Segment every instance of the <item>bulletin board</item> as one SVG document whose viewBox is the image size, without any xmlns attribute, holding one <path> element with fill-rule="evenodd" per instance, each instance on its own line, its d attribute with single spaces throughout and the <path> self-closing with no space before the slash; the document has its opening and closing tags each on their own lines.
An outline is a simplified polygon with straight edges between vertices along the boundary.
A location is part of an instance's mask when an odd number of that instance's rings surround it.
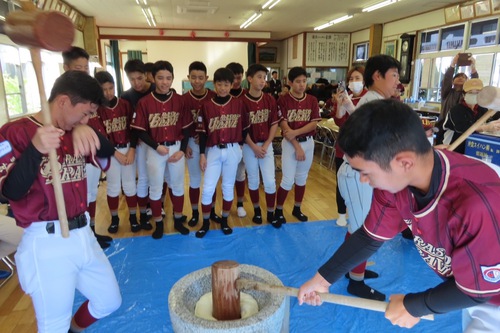
<svg viewBox="0 0 500 333">
<path fill-rule="evenodd" d="M 346 33 L 306 33 L 306 46 L 305 67 L 349 67 L 350 34 Z"/>
</svg>

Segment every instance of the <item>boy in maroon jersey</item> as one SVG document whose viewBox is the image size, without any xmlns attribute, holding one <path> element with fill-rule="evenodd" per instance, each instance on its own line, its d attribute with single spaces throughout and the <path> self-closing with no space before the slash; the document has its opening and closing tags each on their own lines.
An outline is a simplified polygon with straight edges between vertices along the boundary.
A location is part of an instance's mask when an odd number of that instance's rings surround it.
<svg viewBox="0 0 500 333">
<path fill-rule="evenodd" d="M 105 71 L 97 72 L 95 77 L 103 89 L 104 95 L 108 103 L 106 106 L 101 106 L 97 111 L 104 126 L 107 136 L 116 149 L 114 155 L 111 159 L 110 167 L 107 173 L 107 200 L 111 215 L 111 223 L 107 232 L 114 233 L 118 232 L 119 222 L 118 210 L 119 202 L 119 195 L 122 189 L 125 194 L 127 205 L 129 209 L 129 220 L 132 232 L 139 232 L 141 228 L 137 221 L 136 212 L 137 203 L 136 188 L 136 177 L 135 146 L 130 140 L 130 124 L 132 119 L 133 113 L 130 103 L 124 99 L 115 97 L 115 89 L 114 80 L 111 74 Z"/>
<path fill-rule="evenodd" d="M 238 165 L 235 186 L 237 198 L 237 213 L 239 217 L 246 217 L 246 212 L 243 206 L 244 197 L 245 189 L 245 182 L 246 176 L 245 171 L 245 166 L 243 158 Z M 232 71 L 234 75 L 234 79 L 231 88 L 230 93 L 232 97 L 239 98 L 244 96 L 248 92 L 241 85 L 243 80 L 244 70 L 243 66 L 239 63 L 235 62 L 232 62 L 225 66 L 228 69 Z"/>
<path fill-rule="evenodd" d="M 87 189 L 85 161 L 106 167 L 114 151 L 113 147 L 103 135 L 86 125 L 91 114 L 95 113 L 104 99 L 102 90 L 97 81 L 86 73 L 79 71 L 67 71 L 56 80 L 48 101 L 52 120 L 52 125 L 42 125 L 42 112 L 5 124 L 0 130 L 0 135 L 10 142 L 14 158 L 10 158 L 4 149 L 0 164 L 0 188 L 2 195 L 9 199 L 17 224 L 25 230 L 15 257 L 20 284 L 24 291 L 31 296 L 36 314 L 38 333 L 64 332 L 81 332 L 97 320 L 110 314 L 121 306 L 121 296 L 114 272 L 105 254 L 99 246 L 90 228 L 87 210 Z M 58 162 L 60 166 L 61 184 L 68 218 L 69 238 L 62 238 L 48 156 L 50 149 L 55 149 Z M 79 289 L 88 299 L 80 307 L 71 320 L 75 289 Z"/>
<path fill-rule="evenodd" d="M 274 212 L 276 196 L 274 153 L 272 143 L 276 133 L 280 119 L 278 115 L 276 102 L 274 96 L 261 92 L 266 84 L 267 68 L 259 64 L 254 64 L 249 67 L 246 74 L 250 86 L 248 92 L 241 98 L 248 116 L 250 125 L 243 149 L 243 158 L 248 175 L 248 185 L 250 196 L 254 209 L 254 215 L 252 221 L 257 224 L 262 224 L 262 217 L 259 200 L 259 185 L 260 181 L 259 170 L 262 175 L 267 207 L 267 222 L 277 228 L 281 226 L 274 217 Z"/>
<path fill-rule="evenodd" d="M 174 218 L 174 228 L 184 235 L 189 234 L 189 230 L 183 224 L 184 187 L 185 155 L 189 137 L 189 130 L 193 118 L 185 113 L 182 97 L 170 89 L 174 78 L 173 67 L 169 61 L 156 61 L 153 67 L 153 73 L 156 87 L 155 91 L 139 100 L 133 121 L 131 126 L 139 131 L 139 138 L 151 148 L 147 150 L 147 165 L 150 193 L 149 199 L 153 217 L 156 223 L 156 228 L 152 235 L 154 239 L 162 238 L 164 229 L 162 212 L 162 191 L 166 172 L 170 177 L 170 186 L 172 190 L 172 199 Z"/>
<path fill-rule="evenodd" d="M 347 239 L 326 264 L 319 269 L 317 274 L 300 288 L 298 296 L 300 304 L 320 305 L 321 301 L 316 292 L 324 292 L 348 270 L 370 257 L 384 243 L 409 226 L 414 236 L 414 242 L 422 258 L 445 282 L 423 292 L 391 295 L 385 316 L 395 325 L 410 328 L 417 324 L 423 315 L 444 313 L 463 308 L 463 332 L 497 332 L 500 325 L 500 223 L 500 207 L 497 200 L 500 195 L 499 167 L 452 152 L 432 149 L 417 114 L 406 105 L 394 100 L 379 100 L 365 104 L 352 114 L 340 131 L 339 142 L 347 157 L 347 162 L 360 173 L 360 180 L 368 183 L 375 188 L 371 208 L 363 226 Z"/>
<path fill-rule="evenodd" d="M 304 68 L 298 67 L 294 67 L 289 71 L 288 78 L 291 86 L 291 90 L 288 94 L 281 97 L 278 101 L 279 112 L 283 118 L 280 124 L 282 131 L 283 138 L 282 143 L 282 171 L 283 177 L 277 195 L 277 201 L 275 213 L 275 218 L 279 225 L 286 223 L 286 220 L 283 214 L 283 206 L 288 193 L 295 183 L 295 202 L 292 214 L 298 219 L 303 222 L 308 220 L 307 216 L 302 213 L 300 208 L 305 192 L 305 187 L 308 174 L 312 164 L 314 149 L 314 141 L 313 139 L 318 121 L 321 120 L 317 99 L 313 96 L 305 93 L 307 85 L 307 74 Z"/>
<path fill-rule="evenodd" d="M 196 233 L 196 237 L 203 238 L 208 232 L 210 225 L 212 202 L 213 196 L 219 179 L 222 175 L 222 190 L 223 194 L 222 217 L 220 223 L 222 231 L 226 235 L 232 234 L 232 230 L 228 223 L 228 217 L 234 197 L 234 186 L 238 164 L 242 158 L 242 151 L 240 146 L 245 136 L 246 122 L 241 99 L 234 98 L 229 94 L 234 77 L 233 72 L 226 68 L 219 68 L 214 74 L 214 82 L 217 95 L 202 105 L 198 118 L 198 130 L 200 137 L 200 167 L 204 174 L 202 197 L 203 226 Z"/>
<path fill-rule="evenodd" d="M 183 95 L 184 106 L 187 112 L 193 116 L 193 123 L 190 129 L 190 135 L 188 145 L 186 152 L 187 165 L 189 174 L 189 196 L 192 209 L 192 216 L 187 225 L 192 227 L 196 226 L 199 220 L 199 212 L 198 208 L 202 175 L 199 162 L 200 158 L 199 141 L 199 137 L 196 131 L 197 117 L 203 103 L 209 100 L 216 95 L 214 92 L 204 87 L 208 79 L 206 66 L 201 61 L 195 61 L 190 64 L 188 78 L 193 88 Z M 216 192 L 214 192 L 213 204 L 211 214 L 211 219 L 220 222 L 220 217 L 216 215 L 215 208 Z"/>
</svg>

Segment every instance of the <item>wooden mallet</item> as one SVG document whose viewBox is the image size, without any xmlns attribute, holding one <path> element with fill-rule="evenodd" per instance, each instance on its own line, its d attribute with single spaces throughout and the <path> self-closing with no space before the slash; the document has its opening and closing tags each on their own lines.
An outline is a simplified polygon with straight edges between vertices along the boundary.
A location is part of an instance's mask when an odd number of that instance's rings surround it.
<svg viewBox="0 0 500 333">
<path fill-rule="evenodd" d="M 0 32 L 4 33 L 17 44 L 29 47 L 36 76 L 39 90 L 44 125 L 51 125 L 52 123 L 50 111 L 45 92 L 42 71 L 42 64 L 40 52 L 41 48 L 53 51 L 64 51 L 71 48 L 75 33 L 73 24 L 67 16 L 59 12 L 46 12 L 37 10 L 31 2 L 23 1 L 21 3 L 23 10 L 9 13 L 4 24 L 0 25 Z M 56 202 L 62 237 L 69 238 L 69 231 L 64 199 L 61 182 L 59 165 L 56 151 L 53 148 L 49 153 L 49 159 Z"/>
<path fill-rule="evenodd" d="M 234 261 L 227 260 L 217 262 L 212 265 L 212 282 L 213 304 L 213 317 L 219 320 L 232 320 L 240 318 L 240 307 L 239 292 L 242 290 L 255 290 L 285 296 L 297 297 L 299 289 L 289 287 L 270 285 L 263 283 L 246 279 L 239 278 L 239 264 Z M 383 301 L 378 301 L 328 293 L 319 293 L 320 297 L 323 302 L 382 312 L 386 311 L 388 303 Z M 420 318 L 427 320 L 434 320 L 434 315 L 427 315 Z"/>
<path fill-rule="evenodd" d="M 477 103 L 481 106 L 489 110 L 480 118 L 451 144 L 447 149 L 451 151 L 455 149 L 472 134 L 499 110 L 500 110 L 500 88 L 495 87 L 491 86 L 485 86 L 478 94 L 477 99 Z"/>
</svg>

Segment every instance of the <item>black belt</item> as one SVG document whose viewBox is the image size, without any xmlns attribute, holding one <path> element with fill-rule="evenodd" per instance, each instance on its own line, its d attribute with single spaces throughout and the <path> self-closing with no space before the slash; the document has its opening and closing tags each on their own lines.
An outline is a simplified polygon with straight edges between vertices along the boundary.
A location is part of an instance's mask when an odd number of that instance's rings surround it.
<svg viewBox="0 0 500 333">
<path fill-rule="evenodd" d="M 299 142 L 305 142 L 310 138 L 312 137 L 310 136 L 307 136 L 303 137 L 296 137 L 296 141 Z"/>
<path fill-rule="evenodd" d="M 161 142 L 158 142 L 158 145 L 168 146 L 172 146 L 176 144 L 178 142 L 176 141 L 165 141 Z"/>
<path fill-rule="evenodd" d="M 115 148 L 119 149 L 120 148 L 124 148 L 128 147 L 128 143 L 123 143 L 125 144 L 117 144 L 116 143 Z"/>
<path fill-rule="evenodd" d="M 234 143 L 226 143 L 222 144 L 217 144 L 216 146 L 221 149 L 225 149 L 234 145 L 236 144 Z"/>
<path fill-rule="evenodd" d="M 82 214 L 78 216 L 71 219 L 68 219 L 68 224 L 69 230 L 71 230 L 81 228 L 86 226 L 87 224 L 87 219 L 85 214 Z M 46 229 L 48 234 L 54 234 L 55 230 L 54 222 L 50 222 L 46 224 Z"/>
</svg>

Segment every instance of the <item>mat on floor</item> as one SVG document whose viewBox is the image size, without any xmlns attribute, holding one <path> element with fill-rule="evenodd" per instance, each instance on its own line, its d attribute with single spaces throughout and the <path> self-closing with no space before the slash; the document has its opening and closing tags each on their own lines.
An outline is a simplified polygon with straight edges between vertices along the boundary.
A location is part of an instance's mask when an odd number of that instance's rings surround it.
<svg viewBox="0 0 500 333">
<path fill-rule="evenodd" d="M 174 283 L 184 276 L 196 270 L 207 267 L 216 261 L 227 259 L 258 266 L 276 274 L 286 286 L 298 287 L 314 275 L 320 265 L 325 262 L 343 241 L 347 229 L 336 226 L 333 220 L 320 222 L 288 223 L 278 230 L 268 225 L 247 228 L 236 228 L 232 235 L 226 236 L 219 230 L 212 230 L 202 239 L 197 239 L 193 233 L 183 236 L 179 234 L 167 235 L 160 240 L 155 240 L 148 236 L 121 239 L 117 239 L 106 252 L 117 276 L 124 302 L 120 309 L 108 317 L 91 326 L 86 332 L 172 332 L 168 308 L 168 294 Z M 420 258 L 412 242 L 399 236 L 385 244 L 369 261 L 374 264 L 369 268 L 381 274 L 378 279 L 367 280 L 369 285 L 387 295 L 420 291 L 436 285 L 441 281 Z M 382 313 L 326 303 L 319 307 L 299 306 L 295 297 L 290 301 L 290 332 L 335 332 L 339 333 L 358 332 L 408 332 L 408 330 L 393 326 L 384 317 Z M 443 315 L 438 315 L 433 322 L 422 320 L 409 332 L 461 332 L 461 313 L 458 311 Z M 330 288 L 331 293 L 346 294 L 347 279 L 343 278 Z M 84 299 L 78 293 L 75 304 L 75 311 Z"/>
</svg>

